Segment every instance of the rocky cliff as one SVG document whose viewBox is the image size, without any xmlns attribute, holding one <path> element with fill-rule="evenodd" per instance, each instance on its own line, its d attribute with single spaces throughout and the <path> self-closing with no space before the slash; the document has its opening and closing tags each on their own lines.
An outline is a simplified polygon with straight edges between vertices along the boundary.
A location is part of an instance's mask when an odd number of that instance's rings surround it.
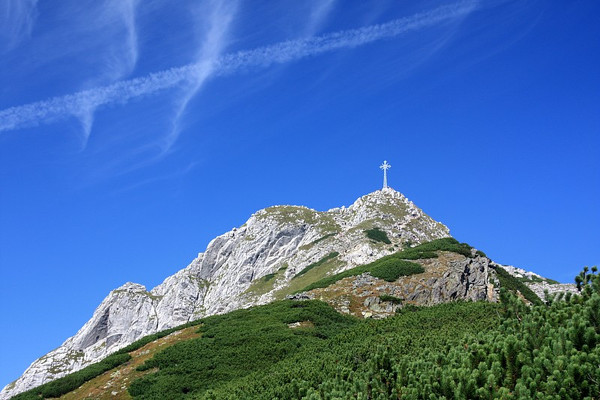
<svg viewBox="0 0 600 400">
<path fill-rule="evenodd" d="M 498 301 L 498 286 L 493 284 L 494 274 L 490 270 L 490 260 L 484 256 L 478 256 L 473 251 L 473 257 L 440 250 L 435 258 L 412 260 L 423 267 L 423 273 L 401 277 L 392 283 L 366 274 L 345 278 L 328 287 L 311 290 L 291 297 L 323 300 L 340 312 L 364 318 L 383 318 L 391 315 L 407 306 L 428 306 L 456 300 L 477 300 Z"/>
<path fill-rule="evenodd" d="M 212 240 L 204 251 L 185 268 L 165 279 L 163 283 L 149 291 L 143 285 L 127 283 L 111 292 L 98 307 L 89 321 L 72 337 L 66 340 L 61 346 L 35 361 L 18 380 L 6 386 L 0 394 L 0 399 L 6 399 L 16 394 L 79 369 L 96 361 L 146 335 L 205 316 L 268 302 L 285 296 L 324 276 L 367 263 L 401 249 L 407 244 L 416 244 L 449 236 L 449 228 L 432 219 L 400 193 L 389 187 L 361 197 L 350 206 L 322 212 L 299 206 L 275 206 L 257 212 L 243 225 Z M 364 232 L 378 227 L 387 237 L 383 241 L 370 239 Z M 473 298 L 481 297 L 479 290 L 472 289 Z"/>
</svg>

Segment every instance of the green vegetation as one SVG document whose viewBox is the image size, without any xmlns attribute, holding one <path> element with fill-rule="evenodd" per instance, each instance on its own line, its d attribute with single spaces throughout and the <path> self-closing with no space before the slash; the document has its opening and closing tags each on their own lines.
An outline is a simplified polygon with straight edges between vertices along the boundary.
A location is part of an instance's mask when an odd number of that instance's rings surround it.
<svg viewBox="0 0 600 400">
<path fill-rule="evenodd" d="M 548 303 L 528 306 L 507 290 L 501 290 L 502 304 L 460 302 L 412 309 L 385 320 L 351 322 L 337 334 L 295 348 L 293 339 L 285 347 L 291 350 L 256 370 L 253 365 L 229 367 L 227 376 L 211 375 L 214 379 L 207 389 L 187 386 L 181 372 L 172 369 L 191 356 L 182 351 L 163 367 L 158 364 L 159 372 L 140 381 L 149 380 L 150 387 L 168 392 L 131 392 L 135 398 L 145 399 L 156 398 L 161 394 L 172 399 L 183 398 L 186 391 L 191 398 L 204 400 L 233 399 L 437 399 L 597 399 L 600 395 L 600 289 L 600 278 L 594 273 L 585 273 L 578 278 L 583 295 L 552 298 Z M 238 329 L 216 329 L 210 339 L 229 345 L 236 344 L 252 356 L 254 346 L 246 343 L 246 324 L 235 318 Z M 211 369 L 195 369 L 193 382 L 202 381 Z M 196 360 L 202 360 L 204 351 L 212 347 L 199 348 Z M 231 356 L 224 356 L 215 366 L 230 362 Z M 306 315 L 297 318 L 314 321 L 309 311 Z M 277 346 L 288 340 L 282 337 Z"/>
<path fill-rule="evenodd" d="M 42 385 L 13 397 L 14 400 L 27 400 L 51 398 L 57 398 L 76 389 L 84 383 L 130 360 L 131 356 L 128 354 L 114 354 L 101 361 L 76 372 Z"/>
<path fill-rule="evenodd" d="M 531 275 L 533 276 L 514 277 L 517 279 L 521 282 L 526 283 L 542 283 L 555 284 L 559 284 L 559 282 L 555 280 L 547 278 L 542 278 L 537 276 Z"/>
<path fill-rule="evenodd" d="M 451 346 L 461 346 L 465 334 L 475 335 L 479 331 L 487 331 L 498 325 L 497 307 L 491 304 L 479 303 L 455 303 L 420 309 L 383 320 L 362 320 L 341 331 L 337 335 L 312 345 L 305 346 L 299 351 L 284 358 L 262 370 L 258 370 L 225 383 L 218 382 L 209 390 L 190 397 L 204 400 L 227 399 L 376 399 L 384 398 L 362 382 L 364 376 L 370 373 L 374 367 L 383 370 L 374 364 L 380 350 L 388 349 L 393 356 L 417 360 L 423 352 L 442 351 Z M 337 380 L 348 384 L 338 390 Z"/>
<path fill-rule="evenodd" d="M 336 230 L 336 231 L 329 233 L 321 237 L 306 245 L 301 246 L 299 249 L 302 250 L 306 250 L 311 248 L 318 243 L 319 243 L 325 240 L 338 234 L 340 232 Z"/>
<path fill-rule="evenodd" d="M 274 278 L 276 275 L 276 273 L 269 273 L 271 274 L 267 274 L 261 278 L 264 282 L 267 282 Z"/>
<path fill-rule="evenodd" d="M 202 320 L 201 337 L 176 344 L 157 354 L 137 370 L 144 370 L 159 368 L 157 372 L 135 381 L 129 388 L 129 392 L 134 398 L 149 399 L 153 398 L 178 399 L 190 393 L 200 393 L 219 384 L 225 383 L 244 376 L 250 373 L 268 369 L 281 360 L 288 358 L 310 346 L 317 348 L 340 331 L 359 322 L 354 318 L 341 315 L 324 303 L 316 301 L 298 302 L 287 300 L 247 310 L 239 310 L 223 315 L 209 317 Z M 310 321 L 307 327 L 303 327 L 291 329 L 287 324 Z"/>
<path fill-rule="evenodd" d="M 472 258 L 472 247 L 465 243 L 461 243 L 453 238 L 441 238 L 401 251 L 378 260 L 370 264 L 362 266 L 330 276 L 325 275 L 342 264 L 332 264 L 338 254 L 332 253 L 319 261 L 308 266 L 297 274 L 288 287 L 284 289 L 278 295 L 279 299 L 288 294 L 311 290 L 317 288 L 324 288 L 346 277 L 359 275 L 365 272 L 369 272 L 373 276 L 389 281 L 395 281 L 400 277 L 424 272 L 423 268 L 417 264 L 404 261 L 434 258 L 438 256 L 437 251 L 447 251 L 456 253 Z M 371 235 L 383 234 L 387 240 L 387 235 L 377 227 L 363 232 L 371 232 Z M 302 276 L 324 265 L 330 266 L 326 269 L 319 268 L 317 273 L 313 273 L 308 276 Z"/>
<path fill-rule="evenodd" d="M 267 274 L 260 278 L 253 281 L 245 293 L 254 296 L 259 296 L 273 290 L 275 281 L 284 275 L 285 270 L 288 268 L 288 264 L 284 263 L 277 271 L 273 273 Z"/>
<path fill-rule="evenodd" d="M 379 296 L 380 300 L 386 302 L 390 302 L 396 304 L 402 304 L 402 303 L 404 300 L 400 298 L 393 296 L 385 294 Z"/>
<path fill-rule="evenodd" d="M 299 292 L 312 290 L 318 288 L 325 288 L 342 279 L 348 277 L 360 275 L 367 272 L 373 276 L 391 282 L 395 281 L 401 276 L 406 276 L 424 272 L 424 269 L 418 264 L 403 260 L 399 252 L 379 259 L 369 264 L 353 268 L 331 276 L 326 277 L 307 286 Z"/>
<path fill-rule="evenodd" d="M 305 274 L 314 268 L 324 264 L 330 260 L 331 260 L 335 258 L 340 254 L 337 252 L 332 252 L 318 261 L 309 265 L 295 275 L 292 279 L 296 278 Z"/>
<path fill-rule="evenodd" d="M 129 387 L 129 393 L 136 399 L 168 398 L 173 399 L 298 399 L 303 398 L 312 390 L 316 390 L 326 380 L 335 379 L 339 371 L 350 369 L 357 373 L 369 371 L 373 350 L 382 345 L 392 347 L 395 355 L 405 355 L 414 359 L 425 349 L 441 351 L 451 344 L 460 345 L 463 334 L 489 330 L 498 324 L 497 306 L 484 303 L 457 303 L 422 309 L 380 321 L 356 319 L 340 315 L 324 303 L 316 301 L 282 301 L 259 307 L 204 319 L 201 338 L 179 343 L 157 354 L 144 368 L 158 368 L 158 371 L 136 381 Z M 310 321 L 309 327 L 290 329 L 288 323 Z M 347 393 L 343 398 L 356 398 Z M 336 392 L 329 392 L 329 396 L 334 397 Z"/>
<path fill-rule="evenodd" d="M 468 257 L 472 257 L 472 252 L 471 254 L 472 247 L 465 243 L 461 243 L 453 238 L 449 237 L 434 240 L 417 246 L 406 249 L 399 253 L 404 259 L 420 259 L 433 258 L 437 257 L 436 251 L 447 251 L 456 253 Z"/>
<path fill-rule="evenodd" d="M 375 228 L 369 229 L 364 231 L 367 237 L 372 240 L 378 242 L 382 242 L 387 244 L 391 244 L 391 242 L 388 237 L 385 231 L 383 231 L 379 228 L 377 227 L 373 227 Z"/>
<path fill-rule="evenodd" d="M 166 336 L 176 331 L 192 326 L 198 325 L 201 321 L 193 321 L 179 326 L 146 336 L 119 350 L 98 363 L 95 363 L 76 372 L 37 387 L 28 391 L 22 393 L 12 398 L 16 400 L 27 400 L 51 398 L 59 397 L 74 390 L 86 382 L 114 368 L 127 362 L 131 359 L 130 352 L 137 350 L 149 343 Z"/>
<path fill-rule="evenodd" d="M 533 291 L 517 278 L 510 274 L 505 270 L 498 266 L 494 268 L 501 287 L 506 289 L 514 293 L 520 292 L 523 297 L 533 304 L 540 304 L 541 300 Z"/>
<path fill-rule="evenodd" d="M 282 301 L 200 320 L 202 337 L 179 342 L 157 353 L 141 367 L 149 374 L 131 383 L 129 390 L 134 399 L 195 399 L 199 400 L 270 399 L 290 400 L 383 399 L 599 399 L 600 394 L 600 278 L 595 267 L 584 271 L 575 278 L 581 295 L 550 296 L 547 302 L 529 306 L 507 289 L 501 289 L 501 304 L 478 302 L 454 302 L 431 307 L 405 307 L 395 316 L 382 320 L 360 320 L 339 314 L 326 304 L 318 301 Z M 107 370 L 126 361 L 128 354 L 118 354 L 76 373 L 17 396 L 17 400 L 55 397 L 83 382 L 80 374 L 95 370 Z"/>
<path fill-rule="evenodd" d="M 256 218 L 260 220 L 268 218 L 274 218 L 278 223 L 287 224 L 297 224 L 304 223 L 318 227 L 323 234 L 339 231 L 339 227 L 331 215 L 313 210 L 306 207 L 298 206 L 274 206 L 266 208 L 264 212 L 256 215 Z"/>
</svg>

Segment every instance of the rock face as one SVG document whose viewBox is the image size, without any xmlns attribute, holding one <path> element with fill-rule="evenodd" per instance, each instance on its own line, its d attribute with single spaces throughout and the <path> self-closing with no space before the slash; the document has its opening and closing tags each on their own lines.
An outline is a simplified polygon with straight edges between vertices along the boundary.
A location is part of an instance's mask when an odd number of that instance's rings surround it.
<svg viewBox="0 0 600 400">
<path fill-rule="evenodd" d="M 398 310 L 408 305 L 427 306 L 455 300 L 482 300 L 497 301 L 497 291 L 490 282 L 489 266 L 490 262 L 489 258 L 477 256 L 472 259 L 459 254 L 444 251 L 439 253 L 437 258 L 413 260 L 422 266 L 425 272 L 414 275 L 402 277 L 393 282 L 387 282 L 367 274 L 345 278 L 326 288 L 313 290 L 296 295 L 312 299 L 317 299 L 327 302 L 340 312 L 366 318 L 382 318 L 393 314 Z M 380 296 L 391 296 L 399 301 L 382 300 Z"/>
<path fill-rule="evenodd" d="M 146 335 L 206 316 L 263 303 L 286 296 L 310 280 L 316 280 L 326 275 L 367 263 L 401 249 L 408 243 L 415 244 L 450 236 L 448 228 L 432 219 L 400 193 L 389 187 L 361 197 L 351 206 L 320 212 L 305 207 L 291 206 L 275 206 L 256 212 L 245 224 L 212 240 L 203 252 L 187 266 L 150 291 L 140 284 L 127 283 L 111 292 L 98 307 L 89 321 L 72 337 L 68 339 L 58 348 L 35 361 L 18 380 L 6 386 L 0 393 L 0 399 L 6 399 L 19 393 L 82 368 L 96 361 Z M 427 304 L 450 299 L 455 295 L 478 299 L 485 295 L 485 281 L 478 276 L 485 273 L 480 265 L 463 265 L 464 261 L 457 260 L 456 273 L 449 273 L 453 278 L 429 287 L 427 294 L 420 294 L 419 282 L 413 282 L 409 293 L 402 294 Z M 376 227 L 386 233 L 390 243 L 371 240 L 365 235 L 365 231 Z"/>
<path fill-rule="evenodd" d="M 563 284 L 547 279 L 536 273 L 512 266 L 503 265 L 502 268 L 512 275 L 521 280 L 541 299 L 544 300 L 546 290 L 550 296 L 551 295 L 561 293 L 565 293 L 579 294 L 575 284 Z"/>
</svg>

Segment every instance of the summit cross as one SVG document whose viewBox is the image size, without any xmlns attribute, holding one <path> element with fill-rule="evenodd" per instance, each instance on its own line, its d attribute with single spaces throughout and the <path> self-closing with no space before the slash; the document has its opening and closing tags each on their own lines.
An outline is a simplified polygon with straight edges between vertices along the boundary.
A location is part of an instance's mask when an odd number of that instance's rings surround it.
<svg viewBox="0 0 600 400">
<path fill-rule="evenodd" d="M 384 172 L 383 185 L 383 189 L 388 188 L 387 181 L 387 170 L 392 167 L 391 166 L 390 163 L 389 165 L 385 159 L 383 163 L 380 167 L 383 171 Z"/>
</svg>

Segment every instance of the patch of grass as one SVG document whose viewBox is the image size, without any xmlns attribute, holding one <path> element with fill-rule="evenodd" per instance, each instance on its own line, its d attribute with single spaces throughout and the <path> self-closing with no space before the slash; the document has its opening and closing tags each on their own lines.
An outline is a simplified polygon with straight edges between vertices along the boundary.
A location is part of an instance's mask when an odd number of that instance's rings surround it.
<svg viewBox="0 0 600 400">
<path fill-rule="evenodd" d="M 282 276 L 289 265 L 285 262 L 276 272 L 268 274 L 258 279 L 254 280 L 248 288 L 244 293 L 250 295 L 259 296 L 264 294 L 272 290 L 275 280 Z"/>
<path fill-rule="evenodd" d="M 270 217 L 274 218 L 278 221 L 284 223 L 289 223 L 301 221 L 311 224 L 316 224 L 318 221 L 318 213 L 314 210 L 305 207 L 297 206 L 288 206 L 282 205 L 280 206 L 274 206 L 266 208 L 263 213 L 257 215 L 257 219 L 261 220 Z"/>
<path fill-rule="evenodd" d="M 374 228 L 366 230 L 364 232 L 368 238 L 374 241 L 378 242 L 382 242 L 386 244 L 391 244 L 391 242 L 388 237 L 385 231 L 383 231 L 379 228 L 378 227 L 374 227 Z"/>
<path fill-rule="evenodd" d="M 325 240 L 338 234 L 339 233 L 338 231 L 334 231 L 334 232 L 329 233 L 315 240 L 308 244 L 304 245 L 299 248 L 301 250 L 306 250 L 311 248 L 315 245 Z"/>
<path fill-rule="evenodd" d="M 367 272 L 373 276 L 391 282 L 396 280 L 401 276 L 406 276 L 424 272 L 423 267 L 418 264 L 404 260 L 396 253 L 379 259 L 369 264 L 359 266 L 332 276 L 326 277 L 307 286 L 298 292 L 307 291 L 318 288 L 325 288 L 342 279 L 348 277 L 360 275 Z"/>
<path fill-rule="evenodd" d="M 317 267 L 313 268 L 306 273 L 300 276 L 297 276 L 289 281 L 287 285 L 283 287 L 274 293 L 274 299 L 285 299 L 285 296 L 295 293 L 306 286 L 323 278 L 336 271 L 342 269 L 345 264 L 339 257 L 335 257 Z"/>
<path fill-rule="evenodd" d="M 198 325 L 202 322 L 200 320 L 196 320 L 180 325 L 176 327 L 172 328 L 146 336 L 117 351 L 117 352 L 113 354 L 123 354 L 131 352 L 137 350 L 142 347 L 151 342 L 166 336 L 172 333 L 183 329 L 189 327 Z"/>
<path fill-rule="evenodd" d="M 380 300 L 386 302 L 390 302 L 396 304 L 402 304 L 403 300 L 403 299 L 393 296 L 385 294 L 383 294 L 379 296 Z"/>
<path fill-rule="evenodd" d="M 294 279 L 305 274 L 314 268 L 315 268 L 337 257 L 340 254 L 337 252 L 332 252 L 322 258 L 318 261 L 309 265 L 295 275 L 292 279 Z"/>
<path fill-rule="evenodd" d="M 519 291 L 523 297 L 533 304 L 541 304 L 542 302 L 540 299 L 533 291 L 517 278 L 513 276 L 501 267 L 497 266 L 492 268 L 494 268 L 501 287 L 505 288 L 510 291 L 514 293 L 517 291 Z"/>
</svg>

